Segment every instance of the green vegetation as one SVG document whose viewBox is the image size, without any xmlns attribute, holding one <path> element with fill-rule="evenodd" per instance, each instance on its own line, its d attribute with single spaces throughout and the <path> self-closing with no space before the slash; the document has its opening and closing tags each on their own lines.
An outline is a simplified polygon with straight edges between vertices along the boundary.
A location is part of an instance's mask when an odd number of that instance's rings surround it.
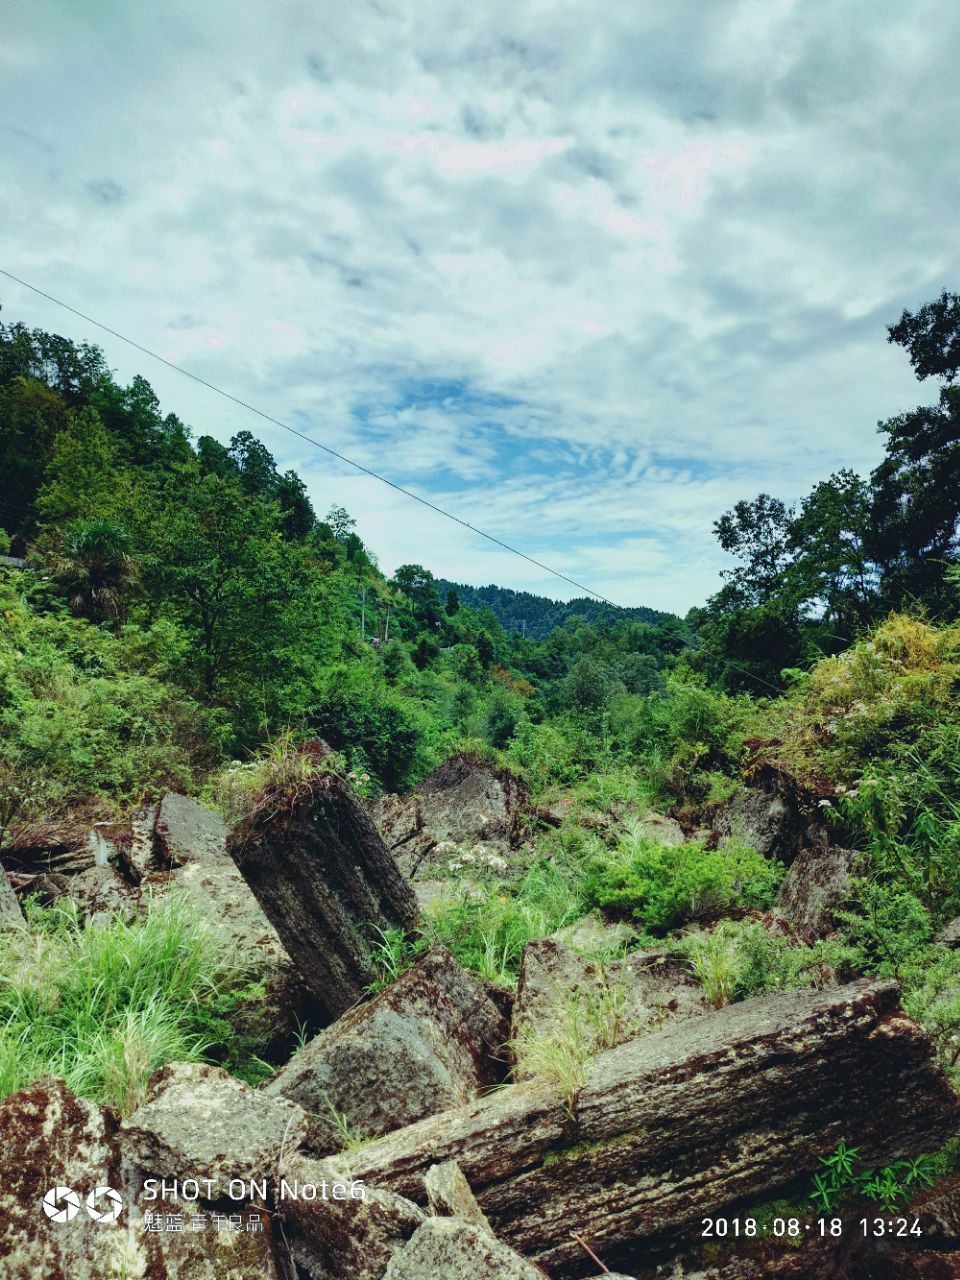
<svg viewBox="0 0 960 1280">
<path fill-rule="evenodd" d="M 0 326 L 0 552 L 27 558 L 27 569 L 0 566 L 0 853 L 13 855 L 79 819 L 117 814 L 171 787 L 212 799 L 234 824 L 292 797 L 323 768 L 338 767 L 364 798 L 413 786 L 452 751 L 467 750 L 515 770 L 559 826 L 532 826 L 530 844 L 503 868 L 459 859 L 446 900 L 434 903 L 417 933 L 387 932 L 376 946 L 382 988 L 434 943 L 444 944 L 480 979 L 515 986 L 524 946 L 593 912 L 636 925 L 632 946 L 656 942 L 685 958 L 713 1005 L 868 974 L 899 979 L 906 1008 L 926 1026 L 951 1071 L 960 1059 L 960 955 L 936 939 L 960 908 L 960 389 L 955 385 L 957 297 L 947 295 L 890 328 L 919 373 L 944 379 L 937 403 L 883 423 L 884 459 L 867 479 L 843 470 L 819 483 L 795 509 L 766 494 L 737 504 L 715 526 L 721 545 L 737 559 L 721 592 L 685 617 L 436 581 L 424 565 L 405 564 L 388 580 L 341 507 L 318 519 L 301 480 L 244 429 L 224 444 L 164 414 L 143 377 L 121 387 L 96 349 L 17 324 Z M 82 1094 L 131 1108 L 154 1067 L 170 1057 L 216 1059 L 251 1081 L 266 1073 L 241 1028 L 261 995 L 254 976 L 213 955 L 203 930 L 174 905 L 154 905 L 139 922 L 81 926 L 68 912 L 31 910 L 26 932 L 0 940 L 0 1091 L 54 1070 Z M 764 927 L 784 867 L 741 841 L 700 838 L 672 848 L 643 825 L 651 809 L 710 833 L 718 808 L 761 779 L 775 777 L 810 818 L 828 824 L 831 841 L 857 850 L 856 880 L 829 939 L 808 942 Z M 519 1073 L 546 1074 L 572 1100 L 589 1056 L 613 1040 L 621 1012 L 613 995 L 593 1009 L 578 1001 L 549 1033 L 518 1044 Z M 823 1209 L 849 1185 L 887 1206 L 924 1178 L 925 1165 L 858 1172 L 848 1149 L 820 1174 Z M 326 760 L 300 747 L 320 736 L 337 755 Z"/>
<path fill-rule="evenodd" d="M 827 1157 L 819 1157 L 824 1170 L 814 1178 L 814 1188 L 810 1195 L 818 1212 L 825 1215 L 833 1212 L 846 1196 L 857 1196 L 877 1202 L 887 1212 L 896 1212 L 908 1200 L 913 1192 L 934 1183 L 935 1164 L 931 1157 L 923 1155 L 911 1160 L 899 1160 L 890 1165 L 875 1169 L 862 1167 L 858 1148 L 849 1146 L 842 1139 L 834 1152 Z"/>
<path fill-rule="evenodd" d="M 640 827 L 625 832 L 615 851 L 593 858 L 588 867 L 584 883 L 584 895 L 588 905 L 630 914 L 652 932 L 664 932 L 689 921 L 721 915 L 735 904 L 759 908 L 770 906 L 782 872 L 779 867 L 749 847 L 733 841 L 714 851 L 692 841 L 671 848 L 645 835 Z"/>
<path fill-rule="evenodd" d="M 226 1060 L 239 1075 L 255 1076 L 257 1063 L 238 1061 L 235 1029 L 227 1015 L 249 998 L 242 967 L 221 957 L 219 944 L 173 895 L 157 901 L 137 921 L 79 924 L 76 912 L 67 906 L 28 909 L 28 930 L 4 933 L 0 941 L 0 1097 L 46 1074 L 60 1075 L 77 1094 L 112 1105 L 125 1115 L 140 1105 L 151 1074 L 166 1061 Z"/>
</svg>

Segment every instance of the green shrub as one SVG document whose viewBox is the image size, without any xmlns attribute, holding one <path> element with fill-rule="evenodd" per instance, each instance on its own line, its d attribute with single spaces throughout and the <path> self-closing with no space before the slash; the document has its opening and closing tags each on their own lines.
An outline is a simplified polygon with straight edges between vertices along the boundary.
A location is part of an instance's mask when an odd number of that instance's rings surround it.
<svg viewBox="0 0 960 1280">
<path fill-rule="evenodd" d="M 854 951 L 858 967 L 874 976 L 899 978 L 915 964 L 924 962 L 926 947 L 933 937 L 933 926 L 929 913 L 915 894 L 901 883 L 864 880 L 857 883 L 851 907 L 839 913 L 845 938 Z"/>
<path fill-rule="evenodd" d="M 747 846 L 734 841 L 714 851 L 694 842 L 668 847 L 648 837 L 639 825 L 625 835 L 614 851 L 593 857 L 584 878 L 584 892 L 588 905 L 630 914 L 654 932 L 664 932 L 688 921 L 716 915 L 736 904 L 758 908 L 770 906 L 783 869 Z"/>
<path fill-rule="evenodd" d="M 11 585 L 0 586 L 0 791 L 18 798 L 7 813 L 8 827 L 28 827 L 39 820 L 50 821 L 76 801 L 102 800 L 106 804 L 132 800 L 166 789 L 188 790 L 219 757 L 216 742 L 217 718 L 177 691 L 169 681 L 165 655 L 178 641 L 162 626 L 139 631 L 128 627 L 118 636 L 85 620 L 34 612 Z"/>
<path fill-rule="evenodd" d="M 509 743 L 508 752 L 509 762 L 522 773 L 533 793 L 538 796 L 553 785 L 568 785 L 583 776 L 589 768 L 596 744 L 585 730 L 566 717 L 537 723 L 522 719 Z"/>
<path fill-rule="evenodd" d="M 960 625 L 938 628 L 924 621 L 894 613 L 862 640 L 838 656 L 821 660 L 788 706 L 777 751 L 778 758 L 798 776 L 814 780 L 825 776 L 844 785 L 858 780 L 866 760 L 899 759 L 927 729 L 942 727 L 945 721 L 956 721 L 957 688 L 960 683 Z"/>
<path fill-rule="evenodd" d="M 422 706 L 386 683 L 381 674 L 365 665 L 344 665 L 326 670 L 319 681 L 315 704 L 310 717 L 310 729 L 353 762 L 351 753 L 362 752 L 364 757 L 359 763 L 368 765 L 388 790 L 402 790 L 418 781 L 434 762 L 427 753 L 426 744 L 430 736 L 430 726 Z"/>
<path fill-rule="evenodd" d="M 913 1159 L 899 1160 L 890 1165 L 877 1168 L 864 1168 L 857 1148 L 842 1140 L 830 1156 L 819 1158 L 823 1170 L 814 1177 L 814 1188 L 809 1197 L 822 1215 L 832 1213 L 846 1196 L 857 1196 L 877 1202 L 888 1212 L 898 1212 L 921 1188 L 934 1184 L 936 1167 L 934 1156 L 922 1155 Z"/>
</svg>

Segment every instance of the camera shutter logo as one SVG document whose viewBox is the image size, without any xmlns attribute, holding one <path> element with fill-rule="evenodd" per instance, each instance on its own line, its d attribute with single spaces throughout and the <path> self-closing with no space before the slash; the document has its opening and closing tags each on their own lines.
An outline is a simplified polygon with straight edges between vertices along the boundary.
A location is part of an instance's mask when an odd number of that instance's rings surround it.
<svg viewBox="0 0 960 1280">
<path fill-rule="evenodd" d="M 110 1186 L 99 1186 L 88 1193 L 85 1199 L 87 1214 L 92 1221 L 107 1224 L 114 1223 L 118 1220 L 123 1209 L 122 1195 Z M 81 1201 L 80 1195 L 70 1187 L 55 1187 L 48 1190 L 42 1200 L 43 1211 L 54 1223 L 68 1223 L 74 1220 L 79 1212 Z"/>
<path fill-rule="evenodd" d="M 55 1187 L 47 1191 L 43 1198 L 42 1204 L 44 1212 L 48 1218 L 57 1223 L 66 1223 L 72 1221 L 78 1213 L 80 1208 L 80 1199 L 78 1195 L 73 1189 L 66 1187 Z"/>
<path fill-rule="evenodd" d="M 123 1203 L 121 1195 L 114 1189 L 108 1186 L 101 1186 L 90 1192 L 86 1199 L 87 1213 L 92 1220 L 104 1223 L 112 1223 L 117 1221 L 123 1209 Z"/>
</svg>

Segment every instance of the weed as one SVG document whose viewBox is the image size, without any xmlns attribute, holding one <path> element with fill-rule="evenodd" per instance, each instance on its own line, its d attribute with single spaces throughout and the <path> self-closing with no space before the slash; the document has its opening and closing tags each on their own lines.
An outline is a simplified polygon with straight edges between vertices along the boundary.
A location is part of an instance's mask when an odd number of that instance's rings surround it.
<svg viewBox="0 0 960 1280">
<path fill-rule="evenodd" d="M 381 939 L 371 947 L 371 956 L 379 976 L 365 988 L 371 994 L 375 994 L 389 986 L 406 971 L 414 965 L 429 945 L 429 938 L 399 927 L 386 930 L 375 929 Z"/>
<path fill-rule="evenodd" d="M 309 749 L 310 745 L 297 747 L 292 734 L 289 730 L 278 735 L 258 759 L 243 763 L 235 762 L 217 780 L 211 792 L 228 825 L 238 832 L 249 830 L 260 818 L 269 818 L 294 806 L 298 798 L 307 792 L 318 776 L 336 771 L 342 763 L 334 753 L 325 754 Z"/>
<path fill-rule="evenodd" d="M 625 982 L 610 983 L 603 978 L 594 989 L 577 992 L 564 1001 L 557 1015 L 544 1027 L 529 1021 L 523 1022 L 517 1037 L 510 1045 L 516 1061 L 515 1075 L 519 1079 L 537 1078 L 551 1084 L 563 1097 L 566 1110 L 572 1119 L 577 1096 L 583 1084 L 587 1065 L 593 1056 L 620 1043 L 630 1033 L 626 1013 L 627 989 Z"/>
<path fill-rule="evenodd" d="M 729 1003 L 734 995 L 738 965 L 736 946 L 733 940 L 722 932 L 714 932 L 697 938 L 692 944 L 689 955 L 692 968 L 699 979 L 713 1008 L 718 1009 Z"/>
<path fill-rule="evenodd" d="M 858 1195 L 877 1202 L 888 1212 L 896 1212 L 920 1186 L 933 1184 L 936 1170 L 935 1159 L 927 1155 L 897 1161 L 890 1165 L 875 1169 L 861 1167 L 859 1148 L 850 1146 L 842 1139 L 833 1153 L 829 1156 L 819 1158 L 824 1170 L 814 1176 L 814 1187 L 809 1197 L 823 1214 L 831 1213 L 846 1195 Z"/>
<path fill-rule="evenodd" d="M 548 861 L 535 864 L 512 891 L 506 887 L 493 886 L 486 897 L 478 900 L 463 893 L 454 902 L 440 903 L 430 917 L 427 927 L 430 937 L 445 946 L 468 968 L 483 978 L 508 986 L 516 986 L 524 946 L 528 941 L 548 936 L 582 915 L 583 905 L 576 876 Z"/>
</svg>

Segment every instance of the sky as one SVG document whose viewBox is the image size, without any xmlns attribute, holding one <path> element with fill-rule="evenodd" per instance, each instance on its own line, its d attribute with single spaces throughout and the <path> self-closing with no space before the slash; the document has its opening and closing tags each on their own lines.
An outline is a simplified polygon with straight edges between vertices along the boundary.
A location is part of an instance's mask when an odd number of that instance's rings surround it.
<svg viewBox="0 0 960 1280">
<path fill-rule="evenodd" d="M 735 501 L 764 491 L 794 502 L 840 466 L 867 473 L 883 454 L 877 422 L 936 395 L 915 381 L 904 351 L 886 342 L 886 325 L 960 281 L 958 162 L 960 6 L 947 0 L 640 0 L 602 7 L 586 0 L 309 4 L 286 0 L 135 5 L 119 0 L 4 0 L 0 7 L 0 266 L 618 603 L 684 611 L 716 590 L 726 563 L 711 526 Z M 386 572 L 413 560 L 442 577 L 571 597 L 577 590 L 255 417 L 0 276 L 2 316 L 99 344 L 123 381 L 140 372 L 197 435 L 254 430 L 280 462 L 301 472 L 319 513 L 343 504 Z"/>
</svg>

